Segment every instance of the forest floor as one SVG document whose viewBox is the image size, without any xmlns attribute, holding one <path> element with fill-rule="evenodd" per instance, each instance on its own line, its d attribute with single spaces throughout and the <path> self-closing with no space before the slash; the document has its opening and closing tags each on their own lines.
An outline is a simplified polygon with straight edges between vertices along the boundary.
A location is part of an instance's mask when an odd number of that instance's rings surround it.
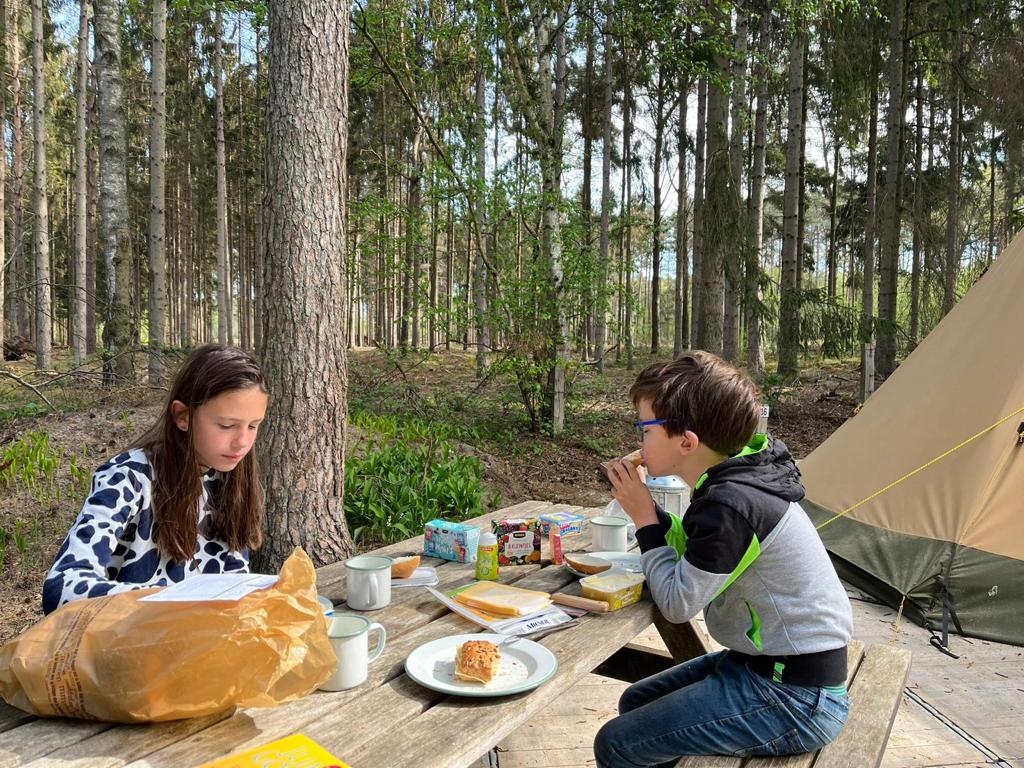
<svg viewBox="0 0 1024 768">
<path fill-rule="evenodd" d="M 389 356 L 374 350 L 358 350 L 349 354 L 349 410 L 461 425 L 469 436 L 463 450 L 480 458 L 485 466 L 485 483 L 499 506 L 508 506 L 530 498 L 586 506 L 604 505 L 611 497 L 594 472 L 599 462 L 637 448 L 632 425 L 635 414 L 627 393 L 638 371 L 655 358 L 638 354 L 632 372 L 622 364 L 610 364 L 603 375 L 584 365 L 572 374 L 565 432 L 556 439 L 532 432 L 515 385 L 508 376 L 476 381 L 473 354 L 459 351 L 434 355 Z M 75 374 L 48 386 L 43 390 L 58 412 L 30 404 L 40 398 L 10 378 L 0 378 L 0 451 L 28 433 L 36 433 L 37 456 L 50 457 L 55 465 L 50 477 L 41 481 L 21 474 L 5 487 L 2 481 L 4 466 L 0 460 L 0 644 L 40 619 L 40 592 L 44 575 L 87 494 L 92 470 L 136 439 L 158 417 L 163 391 L 143 386 L 108 391 L 100 388 L 96 374 Z M 857 403 L 857 365 L 853 361 L 808 364 L 797 381 L 783 388 L 770 376 L 764 388 L 765 401 L 771 405 L 769 431 L 784 440 L 797 458 L 804 457 L 854 413 Z M 7 371 L 24 378 L 31 370 L 32 360 L 3 364 Z M 67 370 L 71 361 L 58 355 L 57 363 Z"/>
</svg>

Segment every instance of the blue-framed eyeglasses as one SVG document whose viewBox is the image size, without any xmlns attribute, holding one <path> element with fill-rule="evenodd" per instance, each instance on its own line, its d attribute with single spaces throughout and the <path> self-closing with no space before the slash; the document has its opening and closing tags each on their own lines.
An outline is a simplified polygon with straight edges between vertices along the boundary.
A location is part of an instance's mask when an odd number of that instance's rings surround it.
<svg viewBox="0 0 1024 768">
<path fill-rule="evenodd" d="M 636 431 L 637 439 L 642 442 L 645 434 L 644 427 L 648 426 L 663 425 L 667 423 L 667 419 L 653 419 L 651 420 L 638 420 L 633 422 L 633 425 Z"/>
</svg>

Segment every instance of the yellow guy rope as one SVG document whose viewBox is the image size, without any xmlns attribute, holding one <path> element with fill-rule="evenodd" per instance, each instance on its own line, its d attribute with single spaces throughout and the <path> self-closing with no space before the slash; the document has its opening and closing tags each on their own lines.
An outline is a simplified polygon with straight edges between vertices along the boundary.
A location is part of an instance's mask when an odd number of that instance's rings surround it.
<svg viewBox="0 0 1024 768">
<path fill-rule="evenodd" d="M 1007 415 L 924 464 L 917 468 L 905 474 L 901 477 L 817 526 L 818 530 L 869 502 L 906 480 L 924 470 L 963 447 L 1018 415 L 1024 412 L 1024 406 Z"/>
</svg>

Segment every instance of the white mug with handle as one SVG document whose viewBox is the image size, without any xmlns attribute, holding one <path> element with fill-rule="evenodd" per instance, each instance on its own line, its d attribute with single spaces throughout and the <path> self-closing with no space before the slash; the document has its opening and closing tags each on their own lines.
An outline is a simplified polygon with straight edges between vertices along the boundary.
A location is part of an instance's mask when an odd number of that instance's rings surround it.
<svg viewBox="0 0 1024 768">
<path fill-rule="evenodd" d="M 350 614 L 328 614 L 328 636 L 338 660 L 338 665 L 333 675 L 319 687 L 326 691 L 339 691 L 349 689 L 359 685 L 367 679 L 369 663 L 378 658 L 383 651 L 386 641 L 386 629 L 379 623 L 370 621 L 362 616 Z M 379 632 L 378 642 L 372 653 L 369 652 L 368 634 L 375 629 Z"/>
<path fill-rule="evenodd" d="M 627 520 L 616 516 L 599 516 L 591 519 L 592 533 L 592 552 L 625 552 L 627 548 Z"/>
<path fill-rule="evenodd" d="M 345 561 L 347 602 L 350 608 L 362 611 L 374 610 L 386 607 L 391 601 L 391 567 L 392 561 L 390 557 L 375 555 L 361 555 Z"/>
</svg>

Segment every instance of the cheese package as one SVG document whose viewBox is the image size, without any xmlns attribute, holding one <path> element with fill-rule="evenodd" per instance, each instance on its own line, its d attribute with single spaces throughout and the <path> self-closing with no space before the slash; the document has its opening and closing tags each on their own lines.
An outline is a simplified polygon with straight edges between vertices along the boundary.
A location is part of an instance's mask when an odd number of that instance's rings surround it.
<svg viewBox="0 0 1024 768">
<path fill-rule="evenodd" d="M 583 596 L 591 599 L 608 602 L 610 612 L 640 601 L 644 580 L 644 575 L 640 574 L 612 570 L 585 577 L 579 580 Z"/>
<path fill-rule="evenodd" d="M 495 582 L 477 581 L 464 588 L 459 590 L 452 595 L 455 600 L 464 604 L 496 615 L 514 617 L 531 615 L 553 604 L 549 593 L 525 589 Z"/>
<path fill-rule="evenodd" d="M 425 526 L 423 547 L 425 555 L 462 563 L 475 562 L 480 532 L 478 527 L 470 524 L 449 522 L 441 519 L 430 520 Z"/>
<path fill-rule="evenodd" d="M 539 517 L 544 535 L 550 535 L 551 527 L 556 524 L 559 529 L 562 537 L 578 535 L 582 533 L 586 520 L 585 516 L 564 511 L 543 514 Z"/>
<path fill-rule="evenodd" d="M 506 519 L 492 522 L 492 527 L 498 541 L 498 561 L 500 566 L 540 563 L 541 557 L 541 542 L 540 521 L 536 518 L 527 518 L 523 519 Z"/>
</svg>

